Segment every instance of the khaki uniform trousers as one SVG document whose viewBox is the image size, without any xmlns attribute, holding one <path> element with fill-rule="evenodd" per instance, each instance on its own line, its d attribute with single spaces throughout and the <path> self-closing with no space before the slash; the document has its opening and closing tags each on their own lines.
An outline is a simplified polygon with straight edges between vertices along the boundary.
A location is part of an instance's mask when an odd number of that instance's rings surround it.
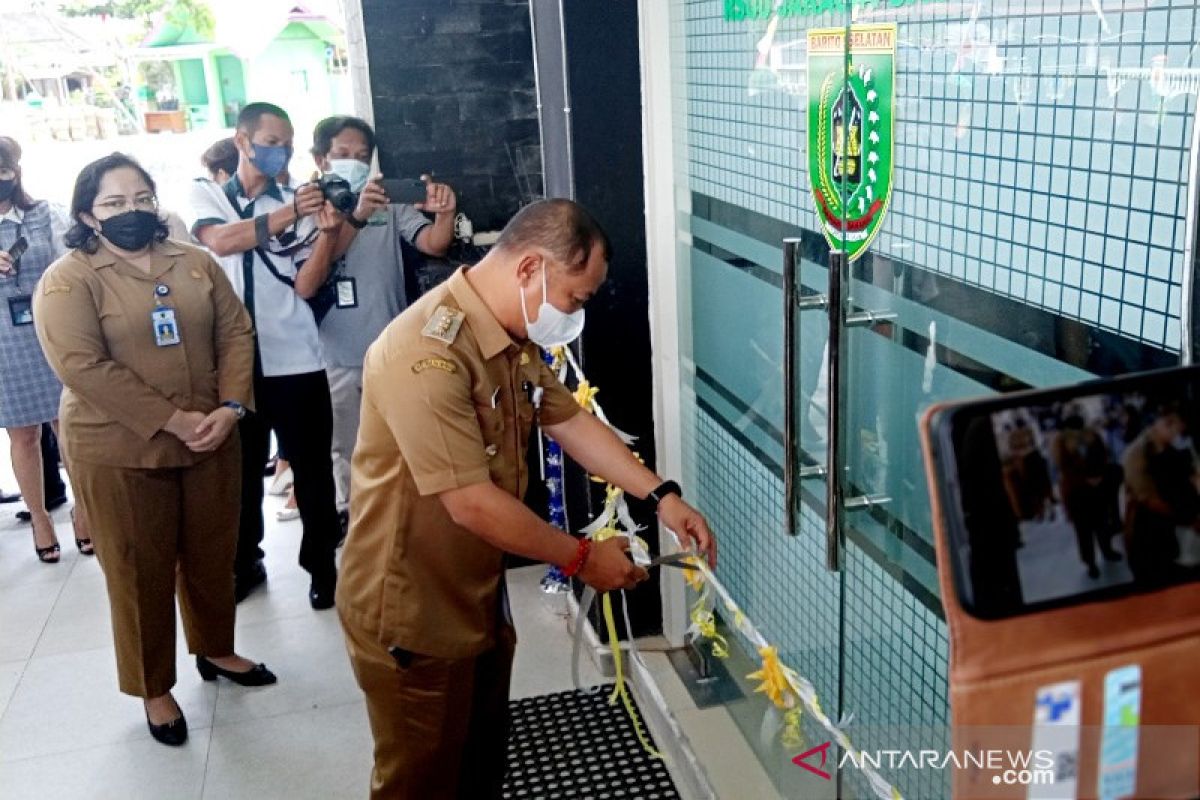
<svg viewBox="0 0 1200 800">
<path fill-rule="evenodd" d="M 443 659 L 406 652 L 394 657 L 371 635 L 342 619 L 349 655 L 359 685 L 364 692 L 375 746 L 370 796 L 374 800 L 488 800 L 501 798 L 507 757 L 509 687 L 517 634 L 507 625 L 497 635 L 496 647 L 474 658 Z"/>
<path fill-rule="evenodd" d="M 190 653 L 216 657 L 233 654 L 235 611 L 233 572 L 240 505 L 240 448 L 236 428 L 217 452 L 191 467 L 139 469 L 70 461 L 69 477 L 90 523 L 95 550 L 105 578 L 110 603 L 120 691 L 146 699 L 167 693 L 176 682 L 175 599 L 176 591 Z"/>
</svg>

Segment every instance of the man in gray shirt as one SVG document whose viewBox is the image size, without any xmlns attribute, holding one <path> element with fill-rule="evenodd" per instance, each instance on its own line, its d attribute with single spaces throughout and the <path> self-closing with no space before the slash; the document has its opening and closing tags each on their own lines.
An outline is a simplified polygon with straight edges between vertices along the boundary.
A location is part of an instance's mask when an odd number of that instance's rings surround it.
<svg viewBox="0 0 1200 800">
<path fill-rule="evenodd" d="M 428 255 L 444 256 L 453 238 L 457 199 L 451 187 L 425 179 L 427 198 L 417 206 L 391 203 L 379 182 L 370 178 L 370 165 L 375 148 L 375 134 L 368 122 L 352 116 L 335 116 L 320 121 L 314 130 L 312 155 L 322 172 L 338 174 L 349 182 L 352 190 L 360 193 L 356 209 L 344 219 L 338 245 L 349 243 L 344 258 L 331 269 L 334 302 L 319 324 L 319 336 L 325 358 L 333 408 L 332 460 L 339 508 L 345 511 L 349 500 L 350 459 L 357 435 L 362 389 L 362 365 L 366 350 L 389 323 L 406 307 L 405 270 L 413 267 L 405 263 L 404 250 L 407 244 Z M 421 211 L 434 214 L 432 223 Z"/>
</svg>

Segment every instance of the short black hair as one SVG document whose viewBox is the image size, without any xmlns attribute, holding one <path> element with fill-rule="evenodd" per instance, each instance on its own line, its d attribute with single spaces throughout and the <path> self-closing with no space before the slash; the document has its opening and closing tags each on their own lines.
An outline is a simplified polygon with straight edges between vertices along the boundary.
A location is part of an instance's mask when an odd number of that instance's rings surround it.
<svg viewBox="0 0 1200 800">
<path fill-rule="evenodd" d="M 276 116 L 291 125 L 291 119 L 281 107 L 267 102 L 255 102 L 247 105 L 239 113 L 236 124 L 236 129 L 240 132 L 244 132 L 251 137 L 259 127 L 262 116 L 267 115 Z"/>
<path fill-rule="evenodd" d="M 201 163 L 211 175 L 215 176 L 218 170 L 222 170 L 232 176 L 236 171 L 239 160 L 239 154 L 233 138 L 229 137 L 219 140 L 209 147 L 201 156 Z"/>
<path fill-rule="evenodd" d="M 354 129 L 363 134 L 371 154 L 375 152 L 376 143 L 375 134 L 370 124 L 361 118 L 345 115 L 339 115 L 326 118 L 316 124 L 313 134 L 313 145 L 310 152 L 315 157 L 325 157 L 332 147 L 332 140 L 346 129 Z"/>
<path fill-rule="evenodd" d="M 611 244 L 607 235 L 596 220 L 579 204 L 567 199 L 547 199 L 534 202 L 524 207 L 510 220 L 501 233 L 494 247 L 511 252 L 529 246 L 535 246 L 546 250 L 572 272 L 583 271 L 594 247 L 600 246 L 606 262 L 611 260 Z"/>
<path fill-rule="evenodd" d="M 76 180 L 71 202 L 70 214 L 72 223 L 63 240 L 67 247 L 89 253 L 95 253 L 100 242 L 94 230 L 83 221 L 82 214 L 91 214 L 104 175 L 115 169 L 128 167 L 138 172 L 152 192 L 156 195 L 156 184 L 147 171 L 129 155 L 115 152 L 88 164 L 82 169 Z M 168 238 L 169 228 L 160 217 L 154 238 L 159 243 Z"/>
<path fill-rule="evenodd" d="M 32 208 L 35 202 L 26 192 L 23 187 L 22 177 L 19 171 L 19 164 L 22 153 L 21 147 L 15 139 L 7 136 L 0 136 L 0 167 L 11 169 L 18 172 L 15 182 L 14 190 L 10 198 L 13 205 L 24 212 Z"/>
</svg>

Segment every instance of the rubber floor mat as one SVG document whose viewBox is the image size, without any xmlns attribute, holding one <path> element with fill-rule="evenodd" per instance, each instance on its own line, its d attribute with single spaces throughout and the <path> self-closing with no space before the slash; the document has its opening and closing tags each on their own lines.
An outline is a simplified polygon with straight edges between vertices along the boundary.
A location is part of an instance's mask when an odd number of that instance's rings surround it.
<svg viewBox="0 0 1200 800">
<path fill-rule="evenodd" d="M 609 705 L 608 698 L 614 685 L 606 684 L 593 694 L 571 691 L 510 701 L 512 727 L 508 745 L 508 767 L 503 795 L 506 800 L 677 800 L 680 796 L 662 760 L 651 757 L 643 748 L 622 704 Z"/>
</svg>

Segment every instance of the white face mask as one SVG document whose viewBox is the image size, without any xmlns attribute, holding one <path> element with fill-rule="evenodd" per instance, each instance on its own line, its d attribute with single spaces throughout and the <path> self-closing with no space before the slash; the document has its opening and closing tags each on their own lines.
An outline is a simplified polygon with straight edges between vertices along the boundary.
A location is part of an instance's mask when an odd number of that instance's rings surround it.
<svg viewBox="0 0 1200 800">
<path fill-rule="evenodd" d="M 543 301 L 539 307 L 537 321 L 530 322 L 523 288 L 519 289 L 523 316 L 526 326 L 529 340 L 544 348 L 551 348 L 566 345 L 578 338 L 584 328 L 586 312 L 582 309 L 569 314 L 558 309 L 548 301 L 547 284 L 547 266 L 543 260 L 542 267 Z"/>
<path fill-rule="evenodd" d="M 370 173 L 370 165 L 356 159 L 331 159 L 329 163 L 331 172 L 346 180 L 350 185 L 352 191 L 358 193 L 364 188 Z"/>
</svg>

